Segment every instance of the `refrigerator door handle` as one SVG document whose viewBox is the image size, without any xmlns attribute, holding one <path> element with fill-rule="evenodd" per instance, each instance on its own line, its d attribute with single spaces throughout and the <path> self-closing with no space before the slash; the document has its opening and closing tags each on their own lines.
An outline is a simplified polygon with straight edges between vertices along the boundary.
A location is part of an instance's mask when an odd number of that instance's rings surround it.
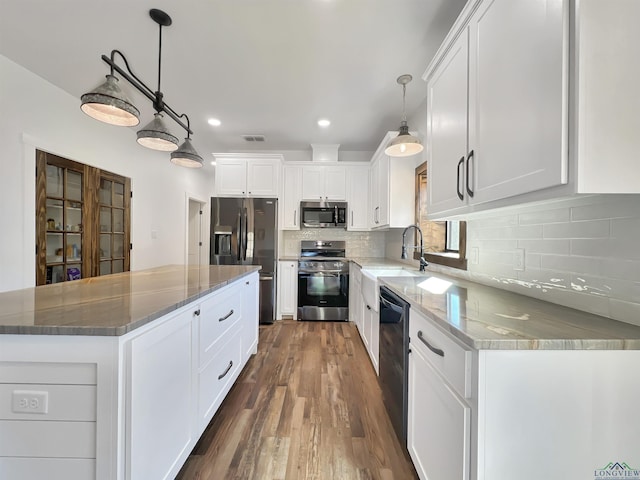
<svg viewBox="0 0 640 480">
<path fill-rule="evenodd" d="M 241 261 L 242 243 L 242 219 L 241 214 L 242 213 L 238 212 L 237 223 L 237 231 L 236 235 L 237 239 L 237 258 L 238 262 Z"/>
<path fill-rule="evenodd" d="M 243 255 L 243 260 L 247 261 L 247 257 L 248 235 L 248 215 L 247 208 L 244 208 L 244 237 L 243 242 L 244 246 Z"/>
</svg>

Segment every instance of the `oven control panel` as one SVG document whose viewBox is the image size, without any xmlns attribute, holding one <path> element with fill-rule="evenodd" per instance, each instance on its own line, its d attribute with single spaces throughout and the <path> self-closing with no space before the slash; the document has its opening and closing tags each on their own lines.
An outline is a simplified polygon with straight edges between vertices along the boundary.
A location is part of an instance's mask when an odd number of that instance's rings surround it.
<svg viewBox="0 0 640 480">
<path fill-rule="evenodd" d="M 318 260 L 316 259 L 311 261 L 309 260 L 303 260 L 299 261 L 298 266 L 299 271 L 308 272 L 332 272 L 341 273 L 348 272 L 348 263 L 343 261 L 327 260 Z"/>
</svg>

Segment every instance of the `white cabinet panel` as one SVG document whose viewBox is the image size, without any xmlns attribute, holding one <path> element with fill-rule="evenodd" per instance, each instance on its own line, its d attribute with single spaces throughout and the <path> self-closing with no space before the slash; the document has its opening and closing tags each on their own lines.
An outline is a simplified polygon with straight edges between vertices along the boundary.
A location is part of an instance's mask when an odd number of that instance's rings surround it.
<svg viewBox="0 0 640 480">
<path fill-rule="evenodd" d="M 412 347 L 409 359 L 408 450 L 421 480 L 443 479 L 452 480 L 468 480 L 470 471 L 471 409 L 455 392 L 436 371 L 418 348 Z"/>
<path fill-rule="evenodd" d="M 127 464 L 128 478 L 147 478 L 162 479 L 173 478 L 187 454 L 193 440 L 192 421 L 194 404 L 192 396 L 192 357 L 191 353 L 192 331 L 192 313 L 190 310 L 179 314 L 155 328 L 130 341 L 129 392 L 129 410 L 130 428 L 127 434 Z"/>
<path fill-rule="evenodd" d="M 0 457 L 0 478 L 11 480 L 29 480 L 33 479 L 60 480 L 94 480 L 96 477 L 96 461 L 92 459 L 56 458 L 15 458 Z"/>
<path fill-rule="evenodd" d="M 21 421 L 1 420 L 0 425 L 0 457 L 47 457 L 80 458 L 90 459 L 96 457 L 96 422 L 63 422 L 41 421 Z"/>
<path fill-rule="evenodd" d="M 464 29 L 449 51 L 433 73 L 428 85 L 427 149 L 429 153 L 428 167 L 428 211 L 449 211 L 466 207 L 465 160 L 467 155 L 468 103 L 467 75 L 468 67 L 468 29 Z"/>
<path fill-rule="evenodd" d="M 251 355 L 257 353 L 257 349 L 259 332 L 259 282 L 258 273 L 255 273 L 241 280 L 244 284 L 242 298 L 242 327 L 243 335 L 242 340 L 243 362 L 247 361 Z"/>
<path fill-rule="evenodd" d="M 280 188 L 279 184 L 282 156 L 273 154 L 214 154 L 216 159 L 215 174 L 215 191 L 217 196 L 240 197 L 278 197 Z"/>
<path fill-rule="evenodd" d="M 242 315 L 242 299 L 243 289 L 237 285 L 233 285 L 226 288 L 212 296 L 207 297 L 200 305 L 198 318 L 199 328 L 199 365 L 201 366 L 209 361 L 212 356 L 216 353 L 216 343 L 222 341 L 225 332 L 231 328 L 237 328 L 236 324 L 240 319 Z"/>
<path fill-rule="evenodd" d="M 369 178 L 369 165 L 359 167 L 349 167 L 347 170 L 348 188 L 347 197 L 348 209 L 347 230 L 352 231 L 358 231 L 369 230 L 368 217 Z"/>
<path fill-rule="evenodd" d="M 297 316 L 297 261 L 279 261 L 278 268 L 278 286 L 279 296 L 278 306 L 281 320 L 282 315 L 291 315 L 295 319 Z"/>
<path fill-rule="evenodd" d="M 397 132 L 388 132 L 374 154 L 371 162 L 369 216 L 371 229 L 403 228 L 415 222 L 415 161 L 413 157 L 391 159 L 384 153 L 384 149 L 391 139 L 397 136 Z"/>
<path fill-rule="evenodd" d="M 492 0 L 483 2 L 470 23 L 472 53 L 469 71 L 469 150 L 474 152 L 469 164 L 473 183 L 473 204 L 505 198 L 566 183 L 568 162 L 566 148 L 566 108 L 563 104 L 565 83 L 563 27 L 563 2 L 558 0 L 535 1 Z"/>
<path fill-rule="evenodd" d="M 282 200 L 280 203 L 280 221 L 281 229 L 286 230 L 300 230 L 300 204 L 302 197 L 302 168 L 297 165 L 285 165 L 283 169 L 283 184 L 281 196 Z"/>
<path fill-rule="evenodd" d="M 302 199 L 310 201 L 346 201 L 346 196 L 347 185 L 346 178 L 346 167 L 342 166 L 321 166 L 302 166 Z"/>
</svg>

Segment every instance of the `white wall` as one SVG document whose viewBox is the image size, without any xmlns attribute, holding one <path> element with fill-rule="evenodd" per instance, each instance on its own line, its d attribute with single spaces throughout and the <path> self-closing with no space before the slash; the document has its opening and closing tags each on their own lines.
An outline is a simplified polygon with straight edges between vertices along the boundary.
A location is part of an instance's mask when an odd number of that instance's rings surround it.
<svg viewBox="0 0 640 480">
<path fill-rule="evenodd" d="M 33 286 L 35 282 L 35 148 L 132 178 L 132 239 L 131 270 L 138 270 L 164 264 L 186 263 L 187 195 L 207 201 L 213 190 L 213 178 L 201 170 L 192 170 L 176 166 L 169 162 L 168 154 L 149 150 L 138 145 L 135 140 L 135 129 L 110 126 L 89 118 L 80 111 L 80 101 L 4 57 L 0 56 L 0 218 L 2 228 L 0 239 L 0 291 L 4 291 Z M 156 231 L 156 238 L 152 239 L 151 231 Z"/>
</svg>

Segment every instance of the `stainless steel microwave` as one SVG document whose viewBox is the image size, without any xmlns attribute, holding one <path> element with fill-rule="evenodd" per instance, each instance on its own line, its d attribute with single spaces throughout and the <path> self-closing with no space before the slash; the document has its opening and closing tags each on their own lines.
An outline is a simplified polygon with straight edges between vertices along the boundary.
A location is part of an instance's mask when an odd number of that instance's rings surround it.
<svg viewBox="0 0 640 480">
<path fill-rule="evenodd" d="M 304 227 L 319 228 L 346 228 L 347 224 L 347 202 L 301 202 L 300 208 L 301 214 L 301 223 Z"/>
</svg>

